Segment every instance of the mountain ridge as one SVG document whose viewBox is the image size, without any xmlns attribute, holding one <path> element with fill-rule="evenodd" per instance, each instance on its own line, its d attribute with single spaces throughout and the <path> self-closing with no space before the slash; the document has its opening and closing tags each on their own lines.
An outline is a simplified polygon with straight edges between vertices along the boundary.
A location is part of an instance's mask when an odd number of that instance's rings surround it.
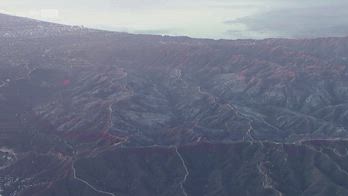
<svg viewBox="0 0 348 196">
<path fill-rule="evenodd" d="M 29 20 L 13 17 L 24 25 L 19 27 L 0 17 L 0 26 L 11 26 L 11 33 L 0 30 L 0 128 L 0 195 L 43 195 L 83 196 L 96 195 L 169 195 L 177 196 L 226 195 L 346 195 L 348 190 L 346 160 L 348 129 L 347 119 L 348 77 L 348 38 L 325 38 L 305 40 L 277 39 L 253 40 L 206 40 L 177 37 L 123 34 L 43 23 L 42 27 L 26 25 Z"/>
</svg>

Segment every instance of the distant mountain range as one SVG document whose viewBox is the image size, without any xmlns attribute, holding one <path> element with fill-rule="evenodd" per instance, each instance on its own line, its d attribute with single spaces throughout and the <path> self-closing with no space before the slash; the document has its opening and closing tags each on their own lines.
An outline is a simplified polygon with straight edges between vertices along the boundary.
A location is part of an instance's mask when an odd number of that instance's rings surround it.
<svg viewBox="0 0 348 196">
<path fill-rule="evenodd" d="M 242 40 L 216 40 L 147 35 L 136 35 L 96 30 L 75 26 L 67 26 L 5 15 L 0 16 L 0 196 L 232 196 L 346 196 L 348 192 L 348 38 L 325 38 L 296 40 L 286 39 Z"/>
</svg>

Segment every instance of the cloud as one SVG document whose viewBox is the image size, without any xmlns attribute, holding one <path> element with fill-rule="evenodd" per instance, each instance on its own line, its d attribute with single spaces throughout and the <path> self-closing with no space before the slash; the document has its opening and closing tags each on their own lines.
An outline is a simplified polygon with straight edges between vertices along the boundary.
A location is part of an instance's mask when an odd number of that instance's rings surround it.
<svg viewBox="0 0 348 196">
<path fill-rule="evenodd" d="M 230 39 L 243 38 L 294 37 L 298 38 L 303 37 L 342 36 L 348 35 L 348 0 L 199 0 L 145 0 L 31 0 L 0 0 L 0 7 L 8 13 L 67 24 L 82 25 L 96 28 L 101 27 L 108 30 L 119 30 L 136 33 L 157 34 L 182 35 L 205 38 L 221 38 Z"/>
<path fill-rule="evenodd" d="M 282 7 L 253 15 L 232 20 L 226 20 L 224 23 L 232 26 L 239 25 L 245 26 L 242 32 L 234 31 L 233 29 L 226 32 L 227 34 L 234 35 L 241 33 L 253 35 L 253 37 L 276 37 L 299 38 L 324 37 L 333 36 L 348 36 L 348 3 L 336 1 L 336 4 L 314 5 L 311 3 L 298 5 L 298 4 L 288 7 Z"/>
</svg>

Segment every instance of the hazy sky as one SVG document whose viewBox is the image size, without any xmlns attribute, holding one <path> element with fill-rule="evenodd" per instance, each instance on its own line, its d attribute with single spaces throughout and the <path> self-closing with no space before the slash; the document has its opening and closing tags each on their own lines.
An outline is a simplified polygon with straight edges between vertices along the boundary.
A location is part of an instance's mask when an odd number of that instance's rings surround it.
<svg viewBox="0 0 348 196">
<path fill-rule="evenodd" d="M 193 37 L 236 39 L 240 38 L 295 37 L 299 38 L 304 37 L 341 36 L 348 36 L 348 0 L 0 0 L 0 12 L 67 24 L 82 25 L 90 27 L 135 33 L 164 34 L 173 35 L 187 35 Z"/>
</svg>

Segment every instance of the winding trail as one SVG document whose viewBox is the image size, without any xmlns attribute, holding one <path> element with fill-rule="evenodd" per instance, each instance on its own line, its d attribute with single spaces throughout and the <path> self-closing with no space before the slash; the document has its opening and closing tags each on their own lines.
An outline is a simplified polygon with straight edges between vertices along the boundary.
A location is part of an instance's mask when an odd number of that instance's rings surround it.
<svg viewBox="0 0 348 196">
<path fill-rule="evenodd" d="M 210 99 L 212 103 L 218 104 L 220 103 L 217 103 L 217 99 L 216 96 L 215 96 L 208 92 L 204 91 L 203 92 L 200 86 L 197 87 L 198 92 L 204 96 L 205 96 L 209 97 L 209 101 Z"/>
<path fill-rule="evenodd" d="M 253 121 L 249 116 L 240 112 L 237 108 L 232 105 L 228 103 L 226 103 L 225 106 L 226 106 L 231 110 L 238 116 L 248 121 L 249 127 L 247 131 L 246 130 L 246 135 L 250 141 L 251 143 L 255 143 L 257 141 L 254 137 L 253 135 L 253 131 L 254 129 L 252 125 Z M 212 102 L 217 104 L 220 105 L 224 105 L 217 101 L 218 99 L 216 96 L 209 92 L 202 90 L 201 86 L 198 86 L 197 88 L 198 92 L 204 96 L 208 96 Z M 270 126 L 269 122 L 268 124 L 263 118 L 262 120 L 263 122 L 269 126 Z M 245 141 L 245 138 L 244 139 Z"/>
<path fill-rule="evenodd" d="M 346 148 L 345 149 L 345 153 L 343 154 L 337 151 L 337 149 L 333 148 L 328 148 L 331 150 L 338 156 L 341 157 L 347 157 L 348 156 L 348 152 Z"/>
<path fill-rule="evenodd" d="M 181 188 L 183 192 L 184 196 L 188 196 L 188 195 L 184 187 L 184 185 L 189 175 L 190 174 L 186 164 L 185 161 L 182 156 L 178 150 L 178 148 L 179 147 L 175 146 L 175 150 L 177 154 L 181 161 L 186 173 L 183 179 L 180 183 Z"/>
<path fill-rule="evenodd" d="M 113 107 L 114 102 L 110 101 L 110 102 L 107 107 L 107 113 L 106 122 L 105 129 L 103 131 L 104 134 L 108 133 L 113 126 L 113 122 L 112 118 L 113 119 L 112 115 L 113 111 L 112 107 Z"/>
<path fill-rule="evenodd" d="M 264 167 L 263 162 L 261 162 L 257 164 L 257 168 L 259 173 L 263 179 L 262 184 L 263 188 L 266 189 L 270 189 L 275 192 L 278 196 L 283 196 L 283 193 L 276 189 L 273 185 L 273 181 L 271 177 L 269 176 L 267 171 L 266 170 L 265 165 Z"/>
<path fill-rule="evenodd" d="M 103 194 L 113 196 L 117 196 L 114 193 L 103 191 L 96 188 L 88 182 L 87 181 L 82 179 L 77 176 L 76 171 L 74 164 L 74 161 L 72 164 L 73 178 L 76 180 L 81 182 L 89 187 L 96 192 Z"/>
<path fill-rule="evenodd" d="M 72 164 L 73 178 L 76 180 L 81 182 L 89 187 L 96 192 L 112 196 L 116 196 L 114 193 L 108 192 L 101 190 L 98 189 L 92 185 L 87 181 L 77 176 L 76 169 L 74 163 L 75 163 L 73 160 Z M 115 102 L 110 102 L 107 109 L 108 111 L 107 119 L 107 123 L 104 133 L 108 133 L 109 131 L 113 126 L 112 116 L 113 110 L 112 108 Z M 103 150 L 99 151 L 94 150 L 91 154 L 94 154 L 95 152 L 95 156 L 105 150 L 110 150 L 109 148 L 113 148 L 118 147 L 118 146 L 128 142 L 128 136 L 121 141 L 113 144 L 108 148 Z"/>
<path fill-rule="evenodd" d="M 253 137 L 252 133 L 253 135 L 253 131 L 254 129 L 252 125 L 253 121 L 253 120 L 248 117 L 247 115 L 243 114 L 239 111 L 235 107 L 228 103 L 226 104 L 228 108 L 230 108 L 233 112 L 234 110 L 234 113 L 242 118 L 246 119 L 248 121 L 249 125 L 249 127 L 246 133 L 247 136 L 251 142 L 251 143 L 255 143 L 256 141 L 257 140 Z"/>
<path fill-rule="evenodd" d="M 327 153 L 323 152 L 323 148 L 322 150 L 321 146 L 319 150 L 312 146 L 307 144 L 303 144 L 303 145 L 316 152 L 322 155 L 328 159 L 329 161 L 333 163 L 333 164 L 339 171 L 347 176 L 348 176 L 348 172 L 342 168 L 339 164 L 334 161 Z"/>
</svg>

